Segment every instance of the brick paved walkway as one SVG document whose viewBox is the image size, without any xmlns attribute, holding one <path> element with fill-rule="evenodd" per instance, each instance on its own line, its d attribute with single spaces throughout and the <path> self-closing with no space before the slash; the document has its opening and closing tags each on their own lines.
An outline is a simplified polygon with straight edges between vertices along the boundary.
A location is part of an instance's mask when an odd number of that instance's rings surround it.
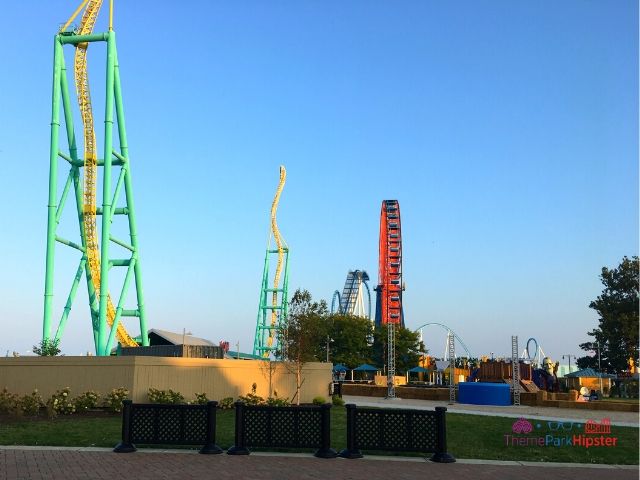
<svg viewBox="0 0 640 480">
<path fill-rule="evenodd" d="M 601 466 L 562 466 L 518 464 L 514 462 L 503 462 L 494 464 L 463 462 L 452 464 L 437 464 L 415 459 L 410 461 L 394 460 L 389 458 L 352 460 L 336 459 L 328 460 L 305 456 L 256 455 L 237 457 L 226 455 L 202 455 L 177 452 L 117 454 L 108 451 L 24 449 L 0 449 L 0 480 L 78 480 L 94 479 L 117 480 L 213 479 L 300 480 L 314 479 L 365 480 L 381 479 L 412 480 L 419 478 L 469 480 L 491 480 L 505 478 L 523 480 L 545 479 L 574 480 L 578 478 L 601 478 L 605 476 L 617 480 L 638 479 L 638 467 L 624 468 Z"/>
</svg>

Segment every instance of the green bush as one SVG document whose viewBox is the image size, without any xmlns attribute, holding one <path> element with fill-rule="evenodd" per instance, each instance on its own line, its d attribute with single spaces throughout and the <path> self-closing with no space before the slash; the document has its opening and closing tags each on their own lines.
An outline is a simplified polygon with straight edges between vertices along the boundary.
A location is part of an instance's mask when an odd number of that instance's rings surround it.
<svg viewBox="0 0 640 480">
<path fill-rule="evenodd" d="M 186 403 L 183 395 L 170 389 L 168 390 L 161 390 L 153 388 L 149 388 L 148 393 L 148 398 L 151 403 L 170 404 L 177 404 Z"/>
<path fill-rule="evenodd" d="M 335 406 L 343 406 L 345 405 L 345 401 L 337 395 L 333 395 L 332 398 L 332 404 Z"/>
<path fill-rule="evenodd" d="M 322 405 L 326 403 L 326 401 L 325 397 L 320 396 L 316 396 L 318 397 L 313 398 L 312 403 L 315 405 Z"/>
<path fill-rule="evenodd" d="M 269 406 L 289 406 L 290 402 L 288 398 L 282 398 L 278 397 L 278 393 L 274 389 L 274 396 L 267 399 L 265 403 Z"/>
<path fill-rule="evenodd" d="M 55 392 L 47 402 L 47 414 L 52 418 L 58 415 L 69 415 L 75 413 L 76 409 L 75 405 L 70 396 L 70 388 L 68 387 Z"/>
<path fill-rule="evenodd" d="M 233 397 L 225 397 L 219 402 L 218 406 L 219 408 L 224 410 L 231 409 L 234 407 L 234 401 Z"/>
<path fill-rule="evenodd" d="M 257 384 L 253 382 L 251 392 L 244 396 L 239 396 L 239 400 L 243 401 L 247 405 L 261 405 L 265 403 L 264 398 L 256 394 Z"/>
<path fill-rule="evenodd" d="M 73 399 L 73 403 L 76 409 L 76 411 L 81 412 L 86 411 L 90 409 L 94 409 L 98 406 L 99 394 L 93 391 L 87 391 Z"/>
<path fill-rule="evenodd" d="M 23 414 L 27 416 L 37 416 L 43 404 L 43 400 L 36 388 L 30 395 L 26 395 L 17 400 L 16 406 L 16 410 L 19 414 Z"/>
<path fill-rule="evenodd" d="M 0 392 L 0 414 L 12 413 L 16 411 L 18 400 L 18 395 L 11 393 L 5 388 Z"/>
<path fill-rule="evenodd" d="M 40 356 L 56 356 L 60 354 L 61 350 L 59 347 L 60 339 L 43 339 L 38 344 L 33 346 L 32 349 L 33 353 Z"/>
<path fill-rule="evenodd" d="M 127 399 L 129 395 L 129 391 L 122 387 L 112 390 L 105 398 L 105 404 L 110 411 L 118 413 L 122 411 L 122 404 L 123 400 Z"/>
<path fill-rule="evenodd" d="M 195 399 L 192 403 L 192 404 L 201 405 L 206 405 L 209 401 L 209 400 L 206 395 L 206 393 L 196 393 L 195 395 Z"/>
</svg>

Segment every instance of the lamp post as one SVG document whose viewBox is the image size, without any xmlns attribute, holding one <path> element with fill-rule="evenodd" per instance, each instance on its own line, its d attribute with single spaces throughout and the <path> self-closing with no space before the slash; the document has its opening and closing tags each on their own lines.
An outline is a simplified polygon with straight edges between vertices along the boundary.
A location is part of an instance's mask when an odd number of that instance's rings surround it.
<svg viewBox="0 0 640 480">
<path fill-rule="evenodd" d="M 600 344 L 601 343 L 597 342 L 596 343 L 598 350 L 598 373 L 599 377 L 600 393 L 603 394 L 602 380 L 601 361 L 601 351 Z"/>
<path fill-rule="evenodd" d="M 568 373 L 571 373 L 571 358 L 572 356 L 575 360 L 576 358 L 576 356 L 575 355 L 567 354 L 568 355 L 563 355 L 562 358 L 565 359 L 565 356 L 568 360 Z"/>
<path fill-rule="evenodd" d="M 326 341 L 326 362 L 329 363 L 330 359 L 330 343 L 332 343 L 335 341 L 328 335 L 327 334 Z"/>
<path fill-rule="evenodd" d="M 192 335 L 192 333 L 191 331 L 187 332 L 186 329 L 187 328 L 183 328 L 182 344 L 184 347 L 185 343 L 185 339 L 186 335 Z"/>
</svg>

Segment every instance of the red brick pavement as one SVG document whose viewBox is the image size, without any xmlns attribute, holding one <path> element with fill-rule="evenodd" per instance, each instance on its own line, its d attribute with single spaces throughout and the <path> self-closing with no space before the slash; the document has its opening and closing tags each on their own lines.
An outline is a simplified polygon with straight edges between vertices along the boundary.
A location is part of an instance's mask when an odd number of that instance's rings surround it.
<svg viewBox="0 0 640 480">
<path fill-rule="evenodd" d="M 426 478 L 430 480 L 451 479 L 469 480 L 500 479 L 535 480 L 545 479 L 574 480 L 578 478 L 601 478 L 606 477 L 617 480 L 638 479 L 638 469 L 601 469 L 574 467 L 468 464 L 463 463 L 447 464 L 437 464 L 426 462 L 363 459 L 359 460 L 329 459 L 317 459 L 313 457 L 263 456 L 253 455 L 249 456 L 205 455 L 178 453 L 148 453 L 118 454 L 107 452 L 57 450 L 0 450 L 0 479 L 5 480 L 59 480 L 93 479 L 118 480 L 210 479 L 303 480 L 311 479 L 370 480 L 374 479 L 407 480 Z"/>
</svg>

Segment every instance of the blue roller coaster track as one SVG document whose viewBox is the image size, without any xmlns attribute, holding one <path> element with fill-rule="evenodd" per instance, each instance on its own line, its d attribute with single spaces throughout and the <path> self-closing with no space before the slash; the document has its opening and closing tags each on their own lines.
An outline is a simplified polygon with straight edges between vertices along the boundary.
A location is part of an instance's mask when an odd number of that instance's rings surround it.
<svg viewBox="0 0 640 480">
<path fill-rule="evenodd" d="M 435 322 L 429 322 L 420 326 L 414 331 L 419 332 L 424 327 L 433 325 L 441 327 L 448 332 L 450 331 L 454 336 L 454 337 L 463 348 L 469 358 L 473 358 L 472 354 L 466 345 L 460 337 L 449 327 L 447 325 Z"/>
<path fill-rule="evenodd" d="M 348 313 L 349 309 L 354 307 L 359 288 L 364 285 L 367 296 L 367 316 L 371 321 L 372 317 L 372 305 L 370 288 L 368 284 L 368 277 L 367 272 L 356 270 L 349 272 L 342 295 L 338 290 L 335 290 L 332 297 L 330 313 L 332 314 L 336 313 L 343 314 Z"/>
</svg>

